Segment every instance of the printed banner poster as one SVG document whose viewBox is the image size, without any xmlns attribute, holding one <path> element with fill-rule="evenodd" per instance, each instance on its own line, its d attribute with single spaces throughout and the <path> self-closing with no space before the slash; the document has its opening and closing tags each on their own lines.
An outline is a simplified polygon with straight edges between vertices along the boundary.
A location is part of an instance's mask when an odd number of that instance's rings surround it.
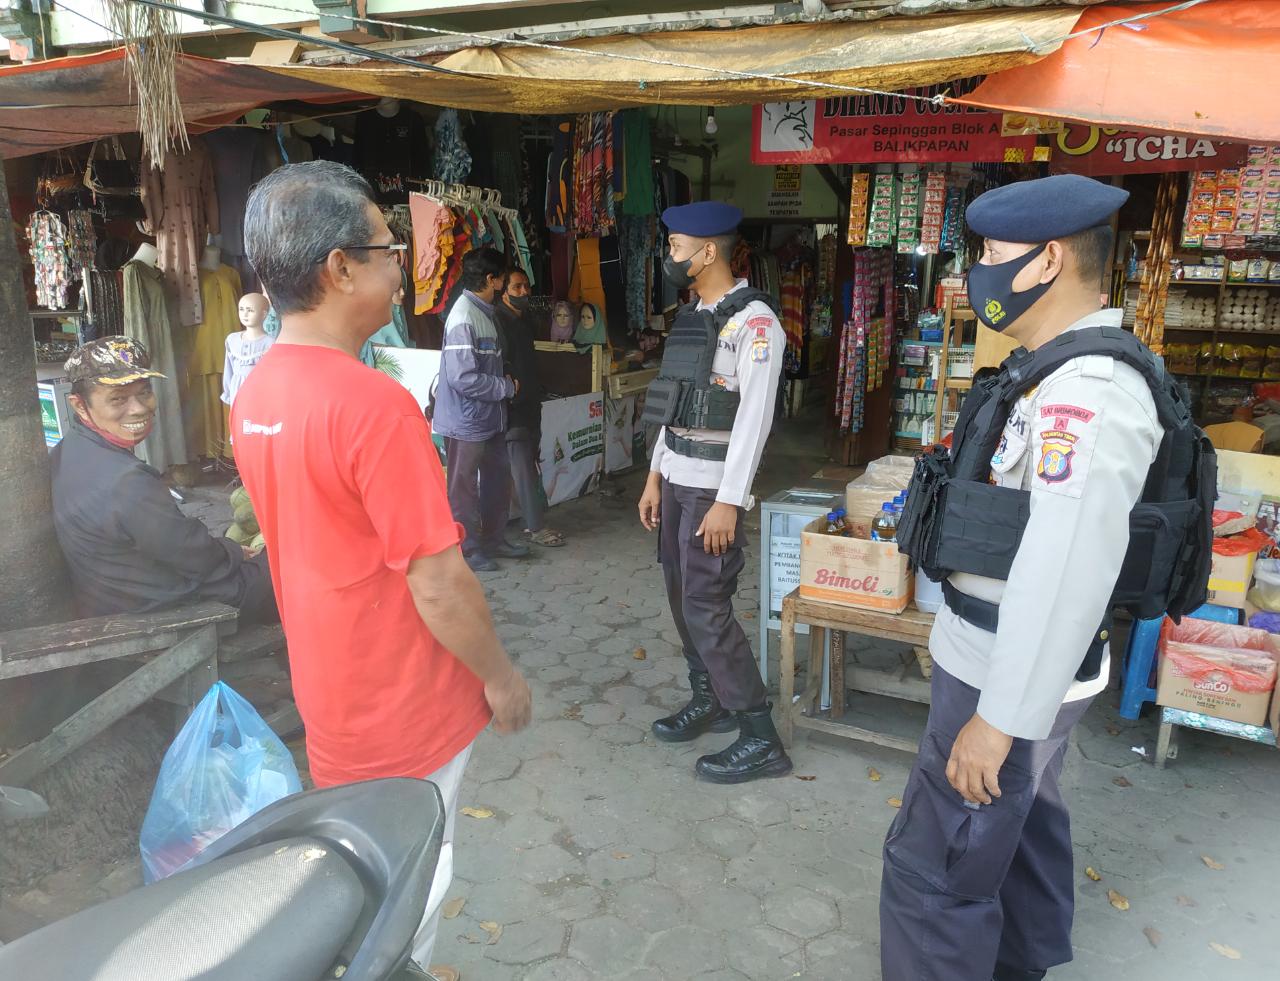
<svg viewBox="0 0 1280 981">
<path fill-rule="evenodd" d="M 1094 177 L 1129 174 L 1211 170 L 1240 166 L 1244 163 L 1248 148 L 1245 144 L 1217 142 L 1202 138 L 1171 134 L 1150 134 L 1070 123 L 1054 140 L 1051 170 Z"/>
<path fill-rule="evenodd" d="M 594 486 L 604 462 L 605 440 L 604 397 L 601 392 L 543 402 L 540 453 L 542 477 L 548 505 L 554 505 L 580 497 Z"/>
<path fill-rule="evenodd" d="M 765 165 L 840 163 L 957 162 L 1022 162 L 1031 160 L 1036 140 L 1034 136 L 1002 137 L 1003 114 L 954 105 L 936 105 L 897 95 L 767 103 L 753 108 L 752 163 Z"/>
</svg>

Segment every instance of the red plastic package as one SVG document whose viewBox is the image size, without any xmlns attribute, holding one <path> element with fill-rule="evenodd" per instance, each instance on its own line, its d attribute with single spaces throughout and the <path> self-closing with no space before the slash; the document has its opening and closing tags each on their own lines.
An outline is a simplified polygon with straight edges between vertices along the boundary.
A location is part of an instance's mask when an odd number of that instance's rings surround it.
<svg viewBox="0 0 1280 981">
<path fill-rule="evenodd" d="M 1269 536 L 1255 528 L 1251 528 L 1239 534 L 1214 539 L 1212 548 L 1214 553 L 1225 556 L 1240 556 L 1256 553 L 1273 544 L 1273 540 Z"/>
<path fill-rule="evenodd" d="M 1218 676 L 1227 679 L 1233 688 L 1241 692 L 1264 693 L 1276 688 L 1277 664 L 1280 659 L 1280 637 L 1261 630 L 1187 617 L 1179 625 L 1167 618 L 1162 625 L 1159 644 L 1160 654 L 1176 665 L 1180 674 L 1198 680 Z"/>
<path fill-rule="evenodd" d="M 1245 516 L 1240 512 L 1219 510 L 1215 509 L 1212 513 L 1212 527 L 1217 528 L 1230 521 L 1237 520 Z"/>
</svg>

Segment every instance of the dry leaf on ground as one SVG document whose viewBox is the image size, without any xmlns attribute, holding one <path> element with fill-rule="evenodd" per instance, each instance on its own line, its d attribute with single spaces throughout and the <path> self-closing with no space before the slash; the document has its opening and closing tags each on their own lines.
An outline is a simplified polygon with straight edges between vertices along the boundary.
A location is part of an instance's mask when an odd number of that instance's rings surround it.
<svg viewBox="0 0 1280 981">
<path fill-rule="evenodd" d="M 641 647 L 637 647 L 633 652 L 633 659 L 642 661 L 647 658 L 647 653 L 645 648 Z"/>
<path fill-rule="evenodd" d="M 807 782 L 816 780 L 816 776 L 812 775 L 796 775 L 796 779 Z"/>
<path fill-rule="evenodd" d="M 1131 787 L 1132 783 L 1124 776 L 1116 776 L 1112 781 L 1114 785 L 1124 788 Z"/>
<path fill-rule="evenodd" d="M 580 705 L 575 705 L 565 709 L 562 713 L 562 717 L 567 720 L 574 721 L 582 720 L 582 709 Z"/>
<path fill-rule="evenodd" d="M 1086 876 L 1094 882 L 1101 881 L 1102 877 L 1096 870 L 1091 867 L 1086 867 L 1085 872 Z"/>
<path fill-rule="evenodd" d="M 1226 867 L 1221 863 L 1206 855 L 1202 855 L 1201 858 L 1202 862 L 1209 868 L 1215 870 L 1222 870 Z"/>
<path fill-rule="evenodd" d="M 631 855 L 628 853 L 619 851 L 612 852 L 612 857 L 616 860 L 626 860 L 631 858 Z"/>
<path fill-rule="evenodd" d="M 1127 898 L 1115 890 L 1110 888 L 1107 894 L 1110 904 L 1115 908 L 1122 911 L 1126 911 L 1130 909 L 1130 904 Z"/>
<path fill-rule="evenodd" d="M 488 808 L 480 807 L 465 806 L 460 809 L 462 814 L 477 819 L 488 819 L 494 817 L 494 812 Z"/>
<path fill-rule="evenodd" d="M 871 781 L 876 782 L 881 781 L 882 775 L 878 770 L 873 767 L 868 767 L 868 777 Z"/>
<path fill-rule="evenodd" d="M 503 926 L 495 921 L 483 921 L 478 925 L 490 935 L 485 944 L 490 945 L 496 944 L 501 937 L 503 932 Z"/>
<path fill-rule="evenodd" d="M 1233 960 L 1239 960 L 1243 957 L 1240 952 L 1232 947 L 1215 942 L 1210 942 L 1209 947 L 1215 952 L 1225 958 Z"/>
<path fill-rule="evenodd" d="M 442 915 L 444 919 L 451 920 L 459 916 L 466 904 L 466 897 L 460 897 L 449 901 L 442 908 Z"/>
<path fill-rule="evenodd" d="M 1158 948 L 1163 938 L 1162 932 L 1152 926 L 1148 926 L 1143 929 L 1144 934 L 1153 948 Z"/>
<path fill-rule="evenodd" d="M 891 806 L 895 808 L 901 808 L 902 804 L 902 800 L 897 797 L 891 797 L 887 799 L 887 803 Z"/>
<path fill-rule="evenodd" d="M 1177 905 L 1188 908 L 1195 907 L 1198 905 L 1194 899 L 1185 895 L 1179 895 L 1175 896 Z"/>
</svg>

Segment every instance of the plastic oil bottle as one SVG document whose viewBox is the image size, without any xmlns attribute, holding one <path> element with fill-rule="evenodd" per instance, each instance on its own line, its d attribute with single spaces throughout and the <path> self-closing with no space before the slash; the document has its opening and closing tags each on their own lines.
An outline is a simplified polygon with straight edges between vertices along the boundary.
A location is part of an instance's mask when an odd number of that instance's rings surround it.
<svg viewBox="0 0 1280 981">
<path fill-rule="evenodd" d="M 892 542 L 896 541 L 896 532 L 899 516 L 898 511 L 892 501 L 882 503 L 882 509 L 873 520 L 871 531 L 873 541 Z"/>
</svg>

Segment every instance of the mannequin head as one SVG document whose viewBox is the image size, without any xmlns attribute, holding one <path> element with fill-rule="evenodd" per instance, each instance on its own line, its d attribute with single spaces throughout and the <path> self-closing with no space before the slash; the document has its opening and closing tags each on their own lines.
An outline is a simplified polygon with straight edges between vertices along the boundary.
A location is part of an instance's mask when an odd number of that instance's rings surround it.
<svg viewBox="0 0 1280 981">
<path fill-rule="evenodd" d="M 579 315 L 579 326 L 582 331 L 591 331 L 595 329 L 600 322 L 600 316 L 597 309 L 593 304 L 587 303 L 582 306 Z"/>
<path fill-rule="evenodd" d="M 380 99 L 376 106 L 376 111 L 385 118 L 392 118 L 400 112 L 401 106 L 400 100 L 387 97 Z"/>
<path fill-rule="evenodd" d="M 269 307 L 269 301 L 265 295 L 258 293 L 250 293 L 241 297 L 238 306 L 238 314 L 239 320 L 244 329 L 252 335 L 257 335 L 263 333 L 263 326 Z"/>
<path fill-rule="evenodd" d="M 561 342 L 567 342 L 572 338 L 578 318 L 574 306 L 570 302 L 562 300 L 556 303 L 552 309 L 551 332 L 551 340 Z"/>
<path fill-rule="evenodd" d="M 132 261 L 138 261 L 154 268 L 158 265 L 159 254 L 155 245 L 148 243 L 142 243 L 132 258 Z"/>
</svg>

